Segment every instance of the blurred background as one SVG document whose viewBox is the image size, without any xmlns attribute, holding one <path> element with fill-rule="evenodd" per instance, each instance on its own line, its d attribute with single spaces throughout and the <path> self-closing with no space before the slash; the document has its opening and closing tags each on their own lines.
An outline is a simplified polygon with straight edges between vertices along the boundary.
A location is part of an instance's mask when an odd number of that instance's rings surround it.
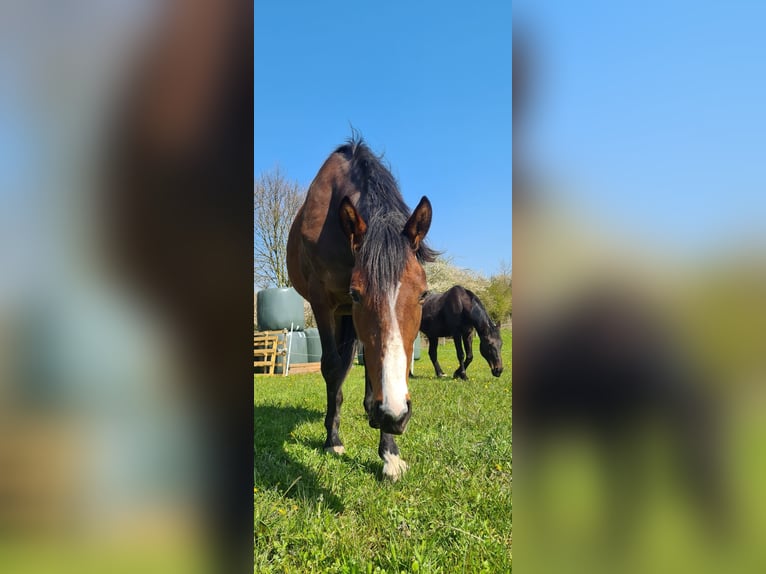
<svg viewBox="0 0 766 574">
<path fill-rule="evenodd" d="M 253 153 L 252 4 L 194 0 L 83 0 L 67 3 L 9 0 L 0 6 L 0 569 L 10 572 L 189 572 L 252 567 L 250 337 Z M 694 3 L 516 2 L 513 37 L 513 263 L 516 270 L 514 395 L 516 566 L 523 572 L 646 572 L 762 572 L 764 516 L 766 329 L 764 142 L 763 5 L 742 0 L 714 8 Z"/>
<path fill-rule="evenodd" d="M 125 0 L 60 2 L 11 0 L 0 5 L 0 570 L 7 572 L 188 572 L 252 568 L 251 463 L 252 439 L 251 375 L 249 339 L 252 223 L 249 194 L 252 183 L 252 4 L 246 2 Z"/>
<path fill-rule="evenodd" d="M 548 1 L 515 3 L 513 41 L 515 338 L 514 343 L 514 521 L 515 565 L 519 572 L 758 572 L 766 565 L 762 540 L 766 502 L 761 487 L 765 465 L 766 349 L 766 176 L 763 170 L 765 118 L 761 104 L 766 86 L 760 57 L 766 46 L 760 27 L 766 8 L 751 2 L 732 2 L 718 9 L 688 2 L 638 4 Z"/>
</svg>

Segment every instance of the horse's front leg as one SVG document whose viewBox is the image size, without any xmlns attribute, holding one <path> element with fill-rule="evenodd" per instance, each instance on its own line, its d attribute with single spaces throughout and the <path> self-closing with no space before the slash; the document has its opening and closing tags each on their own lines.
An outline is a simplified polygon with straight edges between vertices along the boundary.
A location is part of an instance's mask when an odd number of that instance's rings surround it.
<svg viewBox="0 0 766 574">
<path fill-rule="evenodd" d="M 381 431 L 378 452 L 379 455 L 384 462 L 383 471 L 383 476 L 396 482 L 406 471 L 408 466 L 400 457 L 398 448 L 394 440 L 394 435 L 387 433 Z M 368 417 L 371 415 L 374 401 L 372 387 L 368 372 L 365 364 L 365 396 L 363 404 Z"/>
<path fill-rule="evenodd" d="M 473 331 L 469 330 L 468 332 L 463 334 L 462 338 L 463 344 L 465 350 L 465 354 L 464 369 L 468 370 L 467 369 L 471 363 L 474 357 L 472 349 Z"/>
<path fill-rule="evenodd" d="M 326 409 L 325 426 L 327 433 L 327 438 L 324 444 L 324 451 L 340 454 L 346 451 L 339 437 L 340 412 L 343 401 L 342 385 L 343 381 L 343 377 L 339 377 L 339 361 L 329 353 L 326 353 L 323 348 L 323 353 L 321 361 L 321 369 L 326 385 L 326 392 L 327 398 Z"/>
<path fill-rule="evenodd" d="M 438 348 L 438 337 L 429 337 L 429 357 L 435 369 L 436 377 L 443 377 L 444 373 L 438 362 L 437 354 Z"/>
<path fill-rule="evenodd" d="M 453 333 L 453 339 L 456 349 L 457 356 L 459 364 L 458 369 L 453 373 L 453 378 L 460 378 L 466 381 L 467 377 L 465 370 L 464 355 L 462 344 L 462 338 L 460 333 Z"/>
<path fill-rule="evenodd" d="M 351 317 L 339 319 L 328 326 L 325 316 L 317 316 L 315 311 L 323 351 L 321 362 L 321 371 L 326 384 L 326 392 L 327 398 L 325 424 L 327 438 L 324 444 L 324 451 L 340 454 L 346 451 L 339 437 L 340 412 L 343 401 L 342 385 L 345 379 L 353 359 L 354 335 Z"/>
<path fill-rule="evenodd" d="M 407 464 L 400 456 L 399 450 L 394 440 L 394 435 L 386 433 L 381 431 L 378 453 L 381 458 L 384 462 L 383 469 L 383 476 L 395 482 L 404 475 L 408 468 Z"/>
</svg>

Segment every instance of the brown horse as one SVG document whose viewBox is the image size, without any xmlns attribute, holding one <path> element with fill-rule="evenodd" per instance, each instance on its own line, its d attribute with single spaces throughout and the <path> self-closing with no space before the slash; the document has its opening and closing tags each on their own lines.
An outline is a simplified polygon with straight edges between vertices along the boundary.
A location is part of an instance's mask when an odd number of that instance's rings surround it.
<svg viewBox="0 0 766 574">
<path fill-rule="evenodd" d="M 356 134 L 349 142 L 335 150 L 324 163 L 308 190 L 305 202 L 297 214 L 290 231 L 287 248 L 288 273 L 293 286 L 310 303 L 316 319 L 323 351 L 321 368 L 327 389 L 326 440 L 324 447 L 329 452 L 341 453 L 345 451 L 338 433 L 343 396 L 341 388 L 351 366 L 357 337 L 365 347 L 365 409 L 371 427 L 380 429 L 379 455 L 384 460 L 383 475 L 396 481 L 408 467 L 401 459 L 393 435 L 403 433 L 412 411 L 408 385 L 409 369 L 427 287 L 422 263 L 433 260 L 436 254 L 423 241 L 430 226 L 432 213 L 430 202 L 424 196 L 411 215 L 390 172 Z"/>
</svg>

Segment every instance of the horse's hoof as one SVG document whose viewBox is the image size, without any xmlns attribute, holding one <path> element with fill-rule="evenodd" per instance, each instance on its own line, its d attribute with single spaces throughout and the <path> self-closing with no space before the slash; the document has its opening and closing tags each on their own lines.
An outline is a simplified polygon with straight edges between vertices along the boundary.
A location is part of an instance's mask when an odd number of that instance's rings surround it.
<svg viewBox="0 0 766 574">
<path fill-rule="evenodd" d="M 467 375 L 464 373 L 455 372 L 453 376 L 453 379 L 455 379 L 459 378 L 463 380 L 467 380 Z"/>
<path fill-rule="evenodd" d="M 401 478 L 408 468 L 408 464 L 398 456 L 390 453 L 385 453 L 384 457 L 383 476 L 395 482 Z"/>
<path fill-rule="evenodd" d="M 444 373 L 439 373 L 441 374 L 437 374 L 437 378 L 447 378 L 448 376 L 448 375 Z"/>
<path fill-rule="evenodd" d="M 344 454 L 345 452 L 345 448 L 342 444 L 338 446 L 334 446 L 326 447 L 324 448 L 325 452 L 335 454 Z"/>
</svg>

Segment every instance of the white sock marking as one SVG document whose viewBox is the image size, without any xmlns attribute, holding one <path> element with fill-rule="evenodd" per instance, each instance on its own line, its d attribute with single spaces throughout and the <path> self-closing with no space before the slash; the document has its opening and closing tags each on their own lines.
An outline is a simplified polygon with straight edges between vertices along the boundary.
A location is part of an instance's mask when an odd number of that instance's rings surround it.
<svg viewBox="0 0 766 574">
<path fill-rule="evenodd" d="M 405 473 L 408 468 L 408 464 L 397 455 L 387 452 L 383 456 L 384 460 L 383 473 L 385 477 L 389 478 L 393 481 L 397 481 Z"/>
<path fill-rule="evenodd" d="M 406 378 L 407 372 L 407 359 L 396 315 L 396 304 L 401 284 L 400 282 L 394 291 L 389 294 L 390 330 L 384 343 L 383 348 L 382 377 L 382 392 L 383 398 L 381 409 L 396 419 L 404 415 L 407 410 L 406 396 L 408 391 Z"/>
</svg>

